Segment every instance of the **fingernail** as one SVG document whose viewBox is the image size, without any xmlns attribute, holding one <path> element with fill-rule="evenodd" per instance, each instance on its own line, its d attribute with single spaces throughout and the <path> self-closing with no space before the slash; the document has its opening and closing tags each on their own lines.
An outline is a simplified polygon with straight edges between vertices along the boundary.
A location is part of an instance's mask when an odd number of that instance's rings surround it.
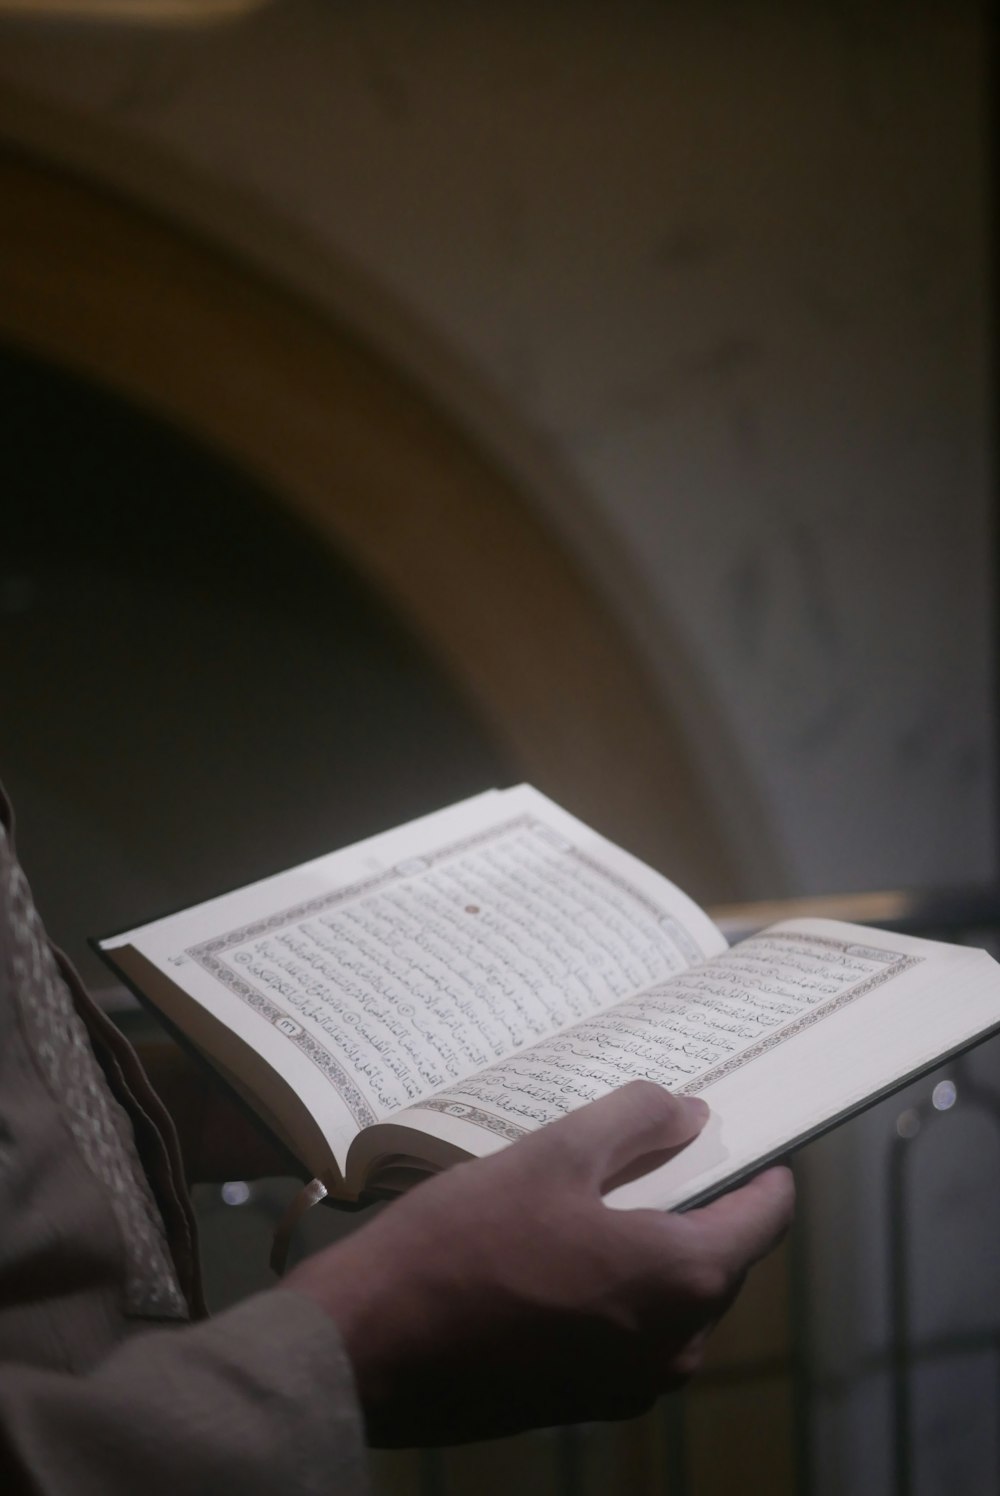
<svg viewBox="0 0 1000 1496">
<path fill-rule="evenodd" d="M 692 1117 L 703 1122 L 710 1116 L 710 1109 L 706 1102 L 699 1097 L 691 1096 L 682 1097 L 686 1108 Z"/>
</svg>

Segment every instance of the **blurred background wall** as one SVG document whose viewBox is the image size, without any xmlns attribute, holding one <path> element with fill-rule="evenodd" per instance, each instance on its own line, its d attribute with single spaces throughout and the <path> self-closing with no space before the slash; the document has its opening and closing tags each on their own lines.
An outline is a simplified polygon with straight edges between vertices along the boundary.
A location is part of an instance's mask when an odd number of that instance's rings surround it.
<svg viewBox="0 0 1000 1496">
<path fill-rule="evenodd" d="M 0 761 L 21 811 L 24 854 L 51 922 L 77 950 L 85 933 L 211 892 L 491 783 L 527 776 L 710 900 L 987 880 L 996 876 L 989 14 L 982 3 L 599 3 L 357 4 L 277 0 L 226 26 L 93 26 L 0 17 L 0 124 L 13 208 L 3 292 L 6 488 L 0 556 L 5 691 Z M 865 1247 L 841 1214 L 878 1209 L 879 1114 L 817 1149 L 809 1268 L 826 1286 L 810 1353 L 843 1368 L 884 1348 L 881 1236 Z M 885 1490 L 884 1436 L 862 1378 L 853 1403 L 830 1383 L 825 1490 Z M 980 1303 L 992 1280 L 971 1267 L 966 1289 Z M 982 1215 L 971 1179 L 960 1208 Z"/>
</svg>

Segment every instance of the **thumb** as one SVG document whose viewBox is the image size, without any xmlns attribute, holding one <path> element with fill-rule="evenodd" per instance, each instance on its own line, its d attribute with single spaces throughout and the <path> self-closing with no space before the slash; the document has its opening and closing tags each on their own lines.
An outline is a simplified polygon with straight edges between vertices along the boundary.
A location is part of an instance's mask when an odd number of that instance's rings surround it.
<svg viewBox="0 0 1000 1496">
<path fill-rule="evenodd" d="M 651 1081 L 636 1080 L 546 1126 L 535 1138 L 538 1148 L 555 1155 L 549 1164 L 554 1177 L 572 1177 L 601 1189 L 652 1166 L 651 1155 L 659 1155 L 658 1161 L 685 1146 L 700 1133 L 710 1112 L 706 1104 L 698 1098 L 675 1096 Z M 642 1159 L 651 1160 L 643 1167 L 635 1168 Z"/>
<path fill-rule="evenodd" d="M 789 1229 L 794 1209 L 795 1189 L 791 1171 L 785 1166 L 775 1166 L 758 1175 L 742 1186 L 720 1197 L 713 1202 L 678 1218 L 697 1237 L 700 1253 L 713 1257 L 730 1271 L 742 1270 L 771 1251 Z"/>
</svg>

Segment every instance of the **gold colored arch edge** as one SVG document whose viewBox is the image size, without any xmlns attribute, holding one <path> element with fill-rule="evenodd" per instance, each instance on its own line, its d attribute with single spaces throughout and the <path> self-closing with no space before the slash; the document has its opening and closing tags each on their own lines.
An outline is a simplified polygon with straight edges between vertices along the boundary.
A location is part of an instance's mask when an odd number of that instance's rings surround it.
<svg viewBox="0 0 1000 1496">
<path fill-rule="evenodd" d="M 527 502 L 511 476 L 425 393 L 349 330 L 227 252 L 100 184 L 16 147 L 0 145 L 0 190 L 7 217 L 0 254 L 0 335 L 9 343 L 98 381 L 195 436 L 256 477 L 364 575 L 446 671 L 526 779 L 675 878 L 701 899 L 724 901 L 768 892 L 740 864 L 681 732 L 605 599 Z"/>
</svg>

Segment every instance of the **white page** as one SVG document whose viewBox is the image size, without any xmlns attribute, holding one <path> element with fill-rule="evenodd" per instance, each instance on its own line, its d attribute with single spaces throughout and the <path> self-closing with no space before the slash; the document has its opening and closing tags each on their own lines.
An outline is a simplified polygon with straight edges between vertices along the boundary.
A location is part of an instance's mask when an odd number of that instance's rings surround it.
<svg viewBox="0 0 1000 1496">
<path fill-rule="evenodd" d="M 117 947 L 132 946 L 242 1042 L 261 1054 L 304 1103 L 322 1129 L 339 1167 L 344 1167 L 348 1147 L 359 1126 L 355 1113 L 365 1102 L 359 1091 L 353 1098 L 354 1106 L 343 1099 L 326 1067 L 325 1037 L 296 1024 L 285 1042 L 274 1007 L 236 993 L 190 954 L 190 950 L 273 918 L 275 914 L 326 898 L 331 892 L 365 883 L 426 850 L 429 839 L 445 842 L 475 833 L 495 822 L 499 791 L 489 790 L 464 801 L 202 903 L 100 941 L 98 946 L 112 955 Z M 311 1038 L 321 1046 L 313 1052 L 306 1046 Z M 345 1071 L 343 1078 L 349 1092 L 351 1083 Z"/>
<path fill-rule="evenodd" d="M 299 1095 L 322 1127 L 342 1169 L 347 1145 L 358 1130 L 627 994 L 725 946 L 708 917 L 671 884 L 527 787 L 492 792 L 205 904 L 101 942 L 105 950 L 129 944 L 267 1060 Z"/>
<path fill-rule="evenodd" d="M 739 946 L 706 969 L 698 969 L 482 1073 L 413 1110 L 413 1122 L 470 1151 L 484 1154 L 638 1076 L 705 1098 L 713 1112 L 705 1133 L 676 1159 L 609 1196 L 611 1204 L 674 1207 L 711 1190 L 756 1161 L 766 1158 L 1000 1024 L 1000 971 L 990 957 L 978 952 L 822 920 L 789 922 Z M 704 1023 L 706 1015 L 722 1022 L 714 1030 Z"/>
<path fill-rule="evenodd" d="M 912 965 L 755 1058 L 753 1062 L 709 1084 L 700 1092 L 713 1112 L 704 1134 L 672 1162 L 609 1196 L 609 1202 L 620 1207 L 649 1204 L 671 1208 L 699 1196 L 737 1172 L 784 1151 L 790 1140 L 807 1137 L 862 1103 L 886 1093 L 976 1039 L 996 1031 L 1000 1021 L 1000 967 L 986 952 L 871 931 L 824 920 L 801 920 L 774 928 L 826 935 L 852 930 L 861 945 L 882 945 L 913 957 Z"/>
</svg>

